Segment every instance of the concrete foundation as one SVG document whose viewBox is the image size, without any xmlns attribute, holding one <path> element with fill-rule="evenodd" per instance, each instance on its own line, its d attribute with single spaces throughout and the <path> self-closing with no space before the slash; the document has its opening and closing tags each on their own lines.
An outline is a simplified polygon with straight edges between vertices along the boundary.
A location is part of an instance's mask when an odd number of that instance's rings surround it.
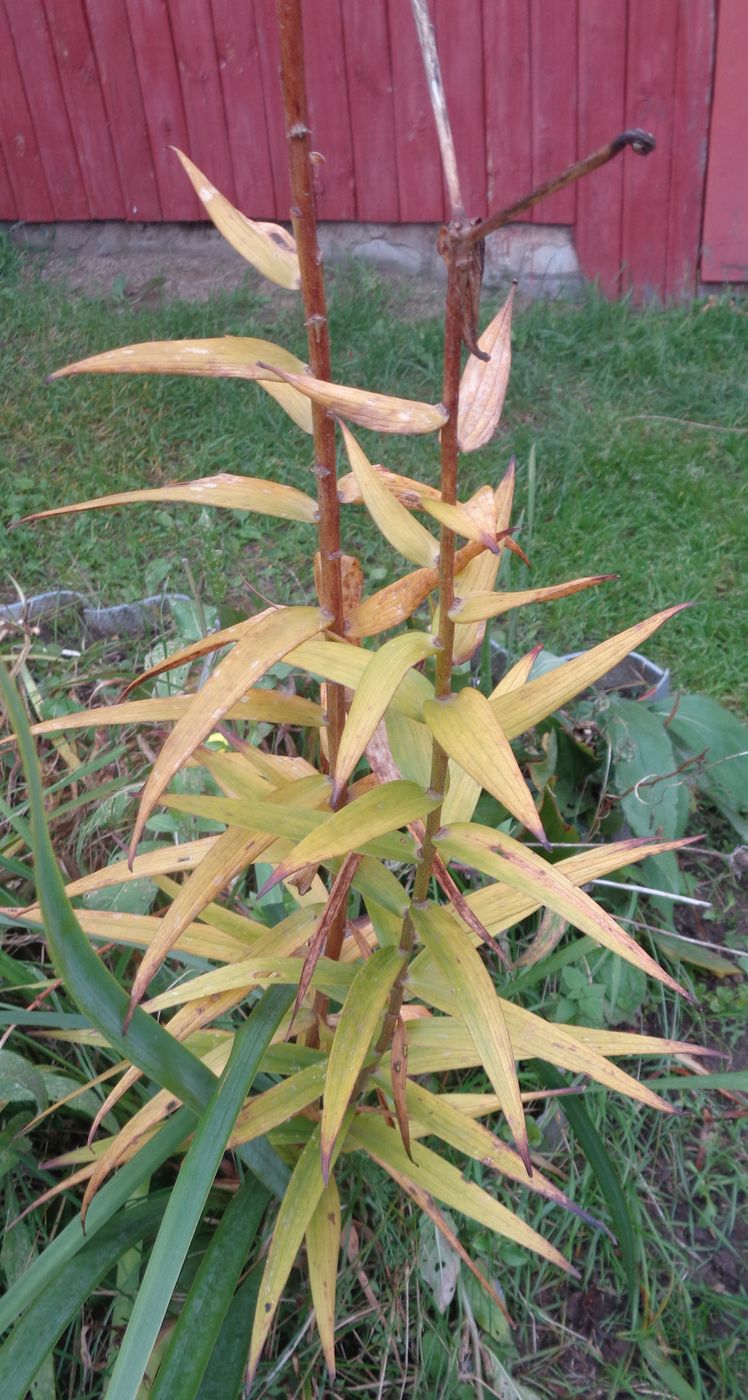
<svg viewBox="0 0 748 1400">
<path fill-rule="evenodd" d="M 73 222 L 69 223 L 4 225 L 15 245 L 51 254 L 57 259 L 104 259 L 111 268 L 118 258 L 163 259 L 165 272 L 176 259 L 206 260 L 226 271 L 232 262 L 240 279 L 244 269 L 236 254 L 210 224 L 143 224 L 119 222 Z M 487 243 L 485 285 L 498 288 L 517 278 L 524 296 L 554 296 L 575 294 L 583 282 L 570 228 L 553 225 L 515 223 L 490 236 Z M 320 224 L 320 242 L 325 260 L 332 264 L 351 257 L 383 270 L 435 283 L 444 278 L 444 265 L 436 250 L 437 225 L 416 224 L 326 223 Z"/>
</svg>

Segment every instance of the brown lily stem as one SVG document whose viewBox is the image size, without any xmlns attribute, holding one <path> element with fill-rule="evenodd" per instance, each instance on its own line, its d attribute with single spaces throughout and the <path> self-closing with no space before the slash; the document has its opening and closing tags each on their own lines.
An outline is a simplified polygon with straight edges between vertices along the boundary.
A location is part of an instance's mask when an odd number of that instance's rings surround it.
<svg viewBox="0 0 748 1400">
<path fill-rule="evenodd" d="M 291 219 L 298 252 L 310 365 L 316 379 L 331 380 L 330 340 L 323 269 L 317 238 L 317 223 L 306 94 L 301 0 L 277 0 L 277 14 L 280 42 L 281 72 L 292 196 Z M 321 605 L 333 616 L 335 632 L 344 635 L 344 620 L 341 568 L 340 508 L 337 492 L 335 422 L 321 406 L 312 403 L 313 435 L 319 519 L 318 527 L 321 568 Z M 345 718 L 345 695 L 343 686 L 331 682 L 327 688 L 328 737 L 330 768 L 334 768 Z"/>
<path fill-rule="evenodd" d="M 450 415 L 441 433 L 441 495 L 445 502 L 455 504 L 457 497 L 458 445 L 457 440 L 463 313 L 463 281 L 459 237 L 463 222 L 457 218 L 446 231 L 447 279 L 442 400 Z M 455 626 L 448 614 L 454 599 L 455 537 L 452 531 L 443 526 L 440 535 L 439 580 L 439 648 L 436 658 L 435 691 L 436 699 L 449 695 L 451 688 Z M 391 1046 L 402 1004 L 408 962 L 415 943 L 415 926 L 409 909 L 404 916 L 399 946 L 405 956 L 402 970 L 392 987 L 376 1051 L 379 1057 Z M 428 815 L 413 887 L 412 905 L 426 900 L 436 854 L 434 838 L 441 824 L 441 804 Z M 434 739 L 430 780 L 432 792 L 443 794 L 446 787 L 448 756 Z"/>
</svg>

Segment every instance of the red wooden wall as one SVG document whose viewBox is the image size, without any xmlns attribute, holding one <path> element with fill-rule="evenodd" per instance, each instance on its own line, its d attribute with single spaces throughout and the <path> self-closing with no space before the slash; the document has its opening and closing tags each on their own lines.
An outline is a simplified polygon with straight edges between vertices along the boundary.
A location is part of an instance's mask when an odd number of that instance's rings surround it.
<svg viewBox="0 0 748 1400">
<path fill-rule="evenodd" d="M 629 153 L 582 185 L 546 201 L 533 215 L 538 222 L 573 225 L 583 270 L 612 295 L 631 287 L 640 295 L 679 296 L 695 290 L 702 214 L 717 0 L 431 0 L 468 208 L 477 215 L 509 202 L 628 125 L 654 130 L 658 151 L 645 161 Z M 148 221 L 200 219 L 203 213 L 168 146 L 181 146 L 228 197 L 253 216 L 286 219 L 289 203 L 278 79 L 274 0 L 0 0 L 0 219 L 35 221 L 109 219 Z M 319 209 L 324 220 L 439 221 L 446 211 L 435 139 L 408 0 L 305 0 L 308 77 L 315 145 L 321 152 Z"/>
</svg>

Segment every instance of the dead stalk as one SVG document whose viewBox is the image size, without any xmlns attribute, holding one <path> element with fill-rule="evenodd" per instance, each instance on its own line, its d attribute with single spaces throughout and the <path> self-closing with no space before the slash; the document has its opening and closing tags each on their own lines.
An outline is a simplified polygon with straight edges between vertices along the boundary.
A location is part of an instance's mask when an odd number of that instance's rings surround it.
<svg viewBox="0 0 748 1400">
<path fill-rule="evenodd" d="M 316 379 L 331 380 L 330 340 L 323 268 L 317 240 L 317 224 L 306 95 L 301 0 L 276 0 L 280 42 L 281 72 L 292 196 L 291 217 L 298 252 L 310 365 Z M 313 436 L 319 517 L 321 605 L 333 615 L 335 632 L 343 636 L 344 620 L 341 576 L 340 508 L 337 494 L 335 424 L 323 407 L 312 404 Z M 345 719 L 344 687 L 330 682 L 327 688 L 328 731 L 330 766 L 333 770 Z"/>
</svg>

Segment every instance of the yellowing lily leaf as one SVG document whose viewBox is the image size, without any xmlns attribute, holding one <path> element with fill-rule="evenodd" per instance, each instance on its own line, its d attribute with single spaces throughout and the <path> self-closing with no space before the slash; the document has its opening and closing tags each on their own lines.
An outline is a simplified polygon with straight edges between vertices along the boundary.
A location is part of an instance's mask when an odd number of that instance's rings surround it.
<svg viewBox="0 0 748 1400">
<path fill-rule="evenodd" d="M 396 831 L 425 815 L 439 805 L 440 799 L 412 782 L 398 781 L 375 786 L 344 808 L 334 813 L 295 847 L 263 888 L 263 892 L 308 864 L 316 864 L 333 856 L 346 855 L 379 837 Z"/>
<path fill-rule="evenodd" d="M 502 553 L 509 537 L 505 536 L 499 543 L 497 552 L 484 551 L 455 574 L 454 585 L 454 595 L 461 597 L 477 592 L 484 592 L 494 588 Z M 496 535 L 503 535 L 510 527 L 516 472 L 515 461 L 513 457 L 494 494 Z M 455 665 L 461 664 L 472 657 L 482 642 L 486 626 L 485 620 L 456 625 L 454 630 L 453 659 Z M 433 623 L 434 633 L 439 631 L 439 612 L 437 608 Z M 468 819 L 472 814 L 472 807 L 463 819 Z"/>
<path fill-rule="evenodd" d="M 472 1037 L 484 1068 L 500 1101 L 518 1152 L 529 1174 L 532 1170 L 524 1115 L 510 1038 L 490 974 L 464 929 L 443 906 L 422 907 L 413 905 L 412 915 L 418 936 L 449 983 L 454 1001 Z"/>
<path fill-rule="evenodd" d="M 313 499 L 295 488 L 276 482 L 258 478 L 221 473 L 214 476 L 166 486 L 112 494 L 84 502 L 34 513 L 18 523 L 29 523 L 54 516 L 146 501 L 191 503 L 204 507 L 219 507 L 240 510 L 287 519 L 314 522 L 318 519 L 317 504 Z"/>
<path fill-rule="evenodd" d="M 529 604 L 552 601 L 617 578 L 612 574 L 581 578 L 553 586 L 509 592 L 467 592 L 455 597 L 454 605 L 449 611 L 450 618 L 456 622 L 467 622 L 483 620 L 496 616 L 515 608 Z"/>
<path fill-rule="evenodd" d="M 192 695 L 181 695 L 106 706 L 99 706 L 46 720 L 31 727 L 33 734 L 44 735 L 71 729 L 93 728 L 137 724 L 155 724 L 179 720 L 186 714 L 193 701 Z M 262 688 L 255 688 L 234 703 L 224 716 L 228 719 L 317 727 L 322 723 L 321 706 L 308 699 Z"/>
<path fill-rule="evenodd" d="M 546 839 L 531 793 L 524 780 L 508 740 L 495 718 L 489 701 L 477 690 L 469 686 L 441 700 L 425 702 L 422 716 L 442 749 L 472 777 L 491 793 L 530 831 L 544 844 Z"/>
<path fill-rule="evenodd" d="M 409 435 L 425 434 L 439 430 L 447 420 L 447 413 L 441 404 L 435 405 L 388 396 L 347 386 L 334 384 L 305 375 L 289 372 L 272 361 L 267 361 L 267 370 L 271 378 L 275 375 L 324 408 L 359 425 L 376 431 Z"/>
<path fill-rule="evenodd" d="M 328 1179 L 333 1149 L 358 1078 L 368 1055 L 371 1040 L 385 1007 L 390 991 L 404 964 L 404 955 L 397 948 L 380 948 L 360 965 L 342 1007 L 330 1052 L 323 1104 L 320 1141 L 323 1179 Z"/>
<path fill-rule="evenodd" d="M 489 486 L 483 486 L 465 503 L 450 504 L 441 500 L 425 499 L 421 503 L 424 510 L 446 528 L 480 544 L 492 553 L 498 555 L 501 550 L 496 538 L 498 529 L 497 520 L 497 510 L 494 492 Z"/>
<path fill-rule="evenodd" d="M 237 700 L 273 665 L 304 640 L 329 626 L 330 617 L 318 609 L 299 607 L 275 610 L 260 616 L 246 629 L 228 657 L 223 661 L 195 697 L 189 710 L 171 732 L 149 776 L 142 795 L 130 849 L 132 859 L 146 821 L 169 781 Z"/>
<path fill-rule="evenodd" d="M 397 1180 L 409 1181 L 447 1206 L 478 1222 L 498 1234 L 539 1254 L 567 1272 L 575 1272 L 559 1252 L 525 1223 L 475 1183 L 466 1181 L 459 1170 L 420 1143 L 413 1143 L 413 1161 L 408 1158 L 397 1133 L 372 1115 L 358 1115 L 348 1129 L 347 1148 L 359 1147 Z"/>
<path fill-rule="evenodd" d="M 293 1264 L 306 1232 L 325 1191 L 320 1159 L 319 1128 L 316 1126 L 297 1163 L 279 1209 L 271 1243 L 258 1295 L 248 1362 L 248 1378 L 251 1385 L 261 1353 Z M 337 1145 L 341 1147 L 345 1136 L 341 1133 Z"/>
<path fill-rule="evenodd" d="M 334 777 L 333 806 L 408 671 L 417 663 L 435 652 L 434 638 L 421 632 L 411 631 L 390 640 L 371 655 L 357 685 L 340 742 Z"/>
<path fill-rule="evenodd" d="M 372 653 L 349 643 L 322 637 L 313 639 L 294 649 L 286 658 L 287 664 L 298 667 L 323 679 L 336 682 L 357 691 L 371 660 Z M 401 712 L 414 718 L 420 717 L 424 700 L 433 697 L 433 687 L 426 677 L 416 671 L 408 669 L 394 695 L 393 704 Z"/>
<path fill-rule="evenodd" d="M 334 1339 L 336 1286 L 341 1236 L 341 1211 L 339 1194 L 335 1180 L 331 1177 L 306 1229 L 306 1251 L 311 1292 L 316 1322 L 329 1376 L 334 1379 L 336 1372 Z"/>
<path fill-rule="evenodd" d="M 407 620 L 439 583 L 438 568 L 421 568 L 406 575 L 364 599 L 349 619 L 348 632 L 349 637 L 360 637 L 376 635 Z M 456 553 L 455 567 L 458 572 L 483 550 L 484 546 L 472 541 Z"/>
<path fill-rule="evenodd" d="M 491 357 L 487 362 L 470 355 L 462 376 L 460 387 L 457 437 L 459 449 L 464 452 L 475 451 L 489 442 L 499 423 L 506 393 L 511 365 L 511 326 L 514 291 L 513 286 L 505 303 L 478 340 L 478 348 Z"/>
<path fill-rule="evenodd" d="M 390 544 L 410 561 L 426 567 L 433 567 L 438 559 L 439 547 L 437 540 L 416 520 L 382 482 L 349 429 L 341 422 L 341 429 L 349 461 L 369 513 L 380 531 Z"/>
<path fill-rule="evenodd" d="M 268 1133 L 308 1107 L 322 1095 L 327 1068 L 327 1060 L 321 1060 L 303 1068 L 265 1091 L 252 1097 L 240 1112 L 228 1143 L 231 1148 L 244 1144 Z"/>
<path fill-rule="evenodd" d="M 684 609 L 689 604 L 680 604 L 658 613 L 643 622 L 628 629 L 577 657 L 560 665 L 553 670 L 509 692 L 498 695 L 491 702 L 495 716 L 509 739 L 517 736 L 573 698 L 642 644 L 663 623 Z"/>
<path fill-rule="evenodd" d="M 299 262 L 294 238 L 280 225 L 252 221 L 234 207 L 178 148 L 172 147 L 186 172 L 197 195 L 214 224 L 229 244 L 247 261 L 269 280 L 289 290 L 297 290 L 301 284 Z"/>
<path fill-rule="evenodd" d="M 475 824 L 443 828 L 436 841 L 442 856 L 465 861 L 481 872 L 531 895 L 599 943 L 690 1000 L 690 995 L 671 977 L 627 934 L 621 929 L 613 918 L 585 893 L 566 878 L 559 866 L 550 864 L 526 847 L 500 832 Z"/>
<path fill-rule="evenodd" d="M 536 658 L 543 649 L 542 642 L 518 660 L 502 677 L 489 696 L 490 701 L 522 685 L 527 682 Z"/>
<path fill-rule="evenodd" d="M 405 506 L 410 509 L 420 508 L 424 499 L 440 500 L 441 496 L 438 489 L 412 478 L 401 475 L 378 464 L 372 464 L 372 470 L 384 486 Z M 342 504 L 364 504 L 364 497 L 355 473 L 350 473 L 338 479 L 337 486 L 338 498 Z"/>
</svg>

